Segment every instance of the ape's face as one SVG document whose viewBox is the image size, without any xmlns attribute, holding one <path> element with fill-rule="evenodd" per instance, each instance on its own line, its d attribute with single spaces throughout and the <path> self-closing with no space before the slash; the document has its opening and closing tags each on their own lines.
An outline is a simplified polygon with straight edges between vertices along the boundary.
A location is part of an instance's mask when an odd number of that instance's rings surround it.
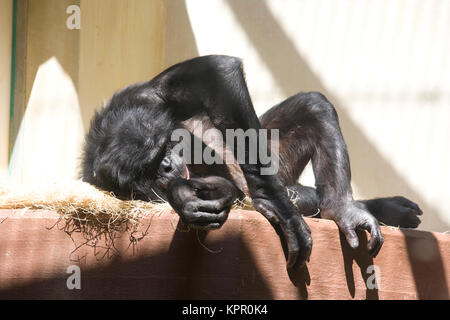
<svg viewBox="0 0 450 320">
<path fill-rule="evenodd" d="M 149 106 L 126 106 L 131 101 L 124 100 L 115 101 L 122 96 L 117 96 L 111 100 L 110 106 L 97 113 L 91 125 L 86 141 L 83 163 L 83 180 L 112 193 L 116 196 L 123 199 L 137 199 L 146 201 L 162 199 L 167 200 L 167 184 L 175 178 L 188 176 L 187 168 L 181 157 L 173 152 L 169 138 L 173 129 L 171 122 L 167 120 L 167 114 L 154 109 L 149 113 Z"/>
<path fill-rule="evenodd" d="M 145 151 L 138 154 L 131 152 L 133 148 L 127 148 L 125 147 L 113 155 L 109 155 L 106 162 L 100 163 L 94 169 L 93 174 L 88 177 L 84 176 L 84 180 L 105 190 L 112 192 L 116 196 L 123 199 L 131 199 L 148 201 L 151 200 L 163 200 L 167 201 L 167 189 L 170 181 L 177 178 L 189 178 L 189 173 L 187 167 L 181 157 L 173 152 L 169 149 L 160 156 L 151 159 L 145 156 Z"/>
<path fill-rule="evenodd" d="M 168 200 L 167 199 L 166 195 L 169 182 L 174 179 L 180 177 L 185 178 L 189 178 L 189 172 L 187 167 L 183 160 L 184 159 L 172 151 L 170 148 L 160 163 L 153 182 L 157 190 L 154 190 L 153 194 L 160 192 L 159 196 L 161 196 L 164 200 Z"/>
</svg>

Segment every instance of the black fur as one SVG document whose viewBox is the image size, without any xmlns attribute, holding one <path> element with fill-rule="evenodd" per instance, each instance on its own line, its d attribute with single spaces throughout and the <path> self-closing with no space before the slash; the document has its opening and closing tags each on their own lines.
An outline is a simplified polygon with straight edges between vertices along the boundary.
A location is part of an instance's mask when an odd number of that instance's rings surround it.
<svg viewBox="0 0 450 320">
<path fill-rule="evenodd" d="M 83 180 L 101 188 L 112 192 L 120 198 L 150 200 L 160 198 L 167 199 L 183 220 L 193 227 L 208 229 L 219 228 L 226 220 L 233 201 L 245 192 L 252 198 L 253 204 L 271 223 L 278 226 L 287 245 L 288 266 L 293 266 L 296 261 L 303 263 L 309 258 L 312 242 L 309 229 L 299 213 L 310 215 L 320 210 L 320 215 L 335 221 L 352 247 L 358 246 L 355 229 L 367 229 L 372 235 L 367 247 L 371 256 L 377 254 L 384 242 L 376 219 L 386 223 L 414 228 L 421 221 L 416 217 L 422 213 L 417 205 L 402 197 L 355 201 L 352 196 L 350 166 L 347 148 L 339 126 L 338 116 L 332 104 L 321 94 L 316 92 L 300 93 L 289 98 L 271 109 L 258 120 L 245 81 L 241 59 L 233 57 L 212 55 L 189 60 L 171 67 L 150 81 L 130 86 L 116 93 L 102 110 L 96 113 L 86 138 L 83 156 Z M 225 135 L 225 129 L 279 129 L 280 169 L 277 175 L 260 175 L 261 164 L 239 164 L 246 184 L 245 188 L 230 178 L 233 167 L 213 166 L 204 171 L 205 165 L 188 166 L 172 150 L 171 134 L 174 129 L 182 127 L 182 121 L 204 114 L 211 124 Z M 296 183 L 308 160 L 312 160 L 316 181 L 316 189 L 304 187 Z M 294 204 L 290 202 L 287 188 L 297 193 Z"/>
</svg>

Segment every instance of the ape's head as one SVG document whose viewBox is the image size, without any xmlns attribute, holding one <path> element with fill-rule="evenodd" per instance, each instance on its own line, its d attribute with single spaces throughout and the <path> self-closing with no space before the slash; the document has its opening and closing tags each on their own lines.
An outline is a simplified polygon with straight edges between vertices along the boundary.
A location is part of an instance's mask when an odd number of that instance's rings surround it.
<svg viewBox="0 0 450 320">
<path fill-rule="evenodd" d="M 87 182 L 107 191 L 113 192 L 117 197 L 124 199 L 155 200 L 159 198 L 167 199 L 166 192 L 168 183 L 174 178 L 186 176 L 187 168 L 181 157 L 173 152 L 169 141 L 173 126 L 173 122 L 164 108 L 147 104 L 132 98 L 130 93 L 124 97 L 120 95 L 115 95 L 104 109 L 96 113 L 86 137 L 82 161 L 82 179 Z"/>
</svg>

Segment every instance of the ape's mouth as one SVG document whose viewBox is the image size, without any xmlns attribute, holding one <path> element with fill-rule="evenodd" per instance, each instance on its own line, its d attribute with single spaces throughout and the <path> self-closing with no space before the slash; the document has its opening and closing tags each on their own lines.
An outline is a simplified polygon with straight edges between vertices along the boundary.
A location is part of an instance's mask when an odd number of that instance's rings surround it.
<svg viewBox="0 0 450 320">
<path fill-rule="evenodd" d="M 183 178 L 188 180 L 190 179 L 190 175 L 189 170 L 187 166 L 186 167 L 185 165 L 184 170 Z"/>
</svg>

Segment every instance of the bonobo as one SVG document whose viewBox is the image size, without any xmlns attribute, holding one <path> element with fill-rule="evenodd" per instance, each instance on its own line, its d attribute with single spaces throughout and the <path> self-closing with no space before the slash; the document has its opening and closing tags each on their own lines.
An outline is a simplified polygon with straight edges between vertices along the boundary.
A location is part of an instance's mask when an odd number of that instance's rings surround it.
<svg viewBox="0 0 450 320">
<path fill-rule="evenodd" d="M 169 202 L 183 222 L 194 228 L 209 229 L 220 228 L 226 220 L 233 202 L 245 195 L 251 197 L 254 208 L 264 215 L 278 231 L 287 250 L 287 266 L 302 265 L 309 259 L 312 246 L 311 231 L 301 216 L 313 214 L 320 210 L 320 217 L 334 220 L 352 248 L 359 246 L 356 230 L 366 230 L 371 233 L 367 248 L 370 256 L 376 256 L 384 242 L 378 221 L 389 225 L 414 228 L 419 225 L 422 212 L 417 205 L 403 197 L 396 197 L 357 201 L 352 197 L 350 166 L 346 144 L 341 132 L 336 111 L 333 106 L 322 94 L 315 92 L 299 93 L 276 105 L 258 119 L 253 107 L 244 77 L 242 61 L 238 58 L 220 55 L 211 55 L 196 58 L 174 65 L 148 82 L 134 84 L 117 92 L 102 110 L 96 113 L 86 138 L 84 149 L 82 171 L 83 180 L 125 199 L 155 200 L 161 198 Z M 276 144 L 278 152 L 278 169 L 275 174 L 261 174 L 262 170 L 268 166 L 259 157 L 254 161 L 249 161 L 251 143 L 244 144 L 244 161 L 223 164 L 188 161 L 181 152 L 175 152 L 176 141 L 172 140 L 172 133 L 179 128 L 195 132 L 195 122 L 200 122 L 204 128 L 213 128 L 224 136 L 229 129 L 278 131 L 277 139 L 267 138 L 266 145 L 260 135 L 255 135 L 257 147 L 268 149 Z M 296 181 L 310 160 L 313 166 L 316 188 L 302 186 Z M 202 141 L 200 136 L 192 134 L 192 139 L 199 139 L 203 150 L 208 147 L 208 141 Z M 237 159 L 237 148 L 231 148 L 231 154 Z M 220 156 L 225 157 L 228 143 Z M 293 199 L 289 196 L 293 191 L 296 195 Z M 221 148 L 215 148 L 214 152 L 220 152 Z"/>
</svg>

